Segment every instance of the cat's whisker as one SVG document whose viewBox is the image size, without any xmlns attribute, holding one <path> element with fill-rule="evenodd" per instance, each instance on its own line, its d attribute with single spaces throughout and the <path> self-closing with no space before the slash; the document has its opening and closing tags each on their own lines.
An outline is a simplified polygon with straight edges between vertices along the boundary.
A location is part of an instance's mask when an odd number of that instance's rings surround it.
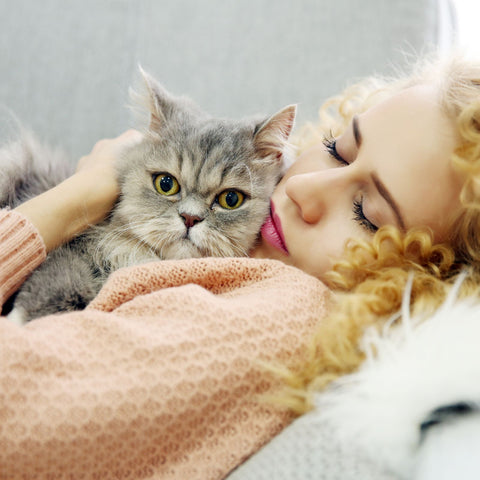
<svg viewBox="0 0 480 480">
<path fill-rule="evenodd" d="M 126 224 L 119 225 L 114 228 L 103 236 L 94 250 L 93 254 L 97 259 L 97 264 L 104 264 L 104 273 L 108 273 L 110 270 L 137 263 L 141 263 L 157 255 L 153 252 L 148 242 L 136 235 L 126 239 L 122 239 L 126 233 L 138 231 L 144 229 L 151 232 L 151 227 L 152 219 L 151 215 L 143 214 L 140 220 L 131 221 Z M 129 248 L 125 249 L 128 244 Z"/>
<path fill-rule="evenodd" d="M 242 163 L 237 165 L 235 168 L 241 171 L 239 172 L 242 176 L 244 175 L 243 171 L 247 171 L 246 172 L 249 178 L 250 184 L 250 190 L 251 192 L 255 192 L 255 188 L 254 177 L 250 168 L 246 163 Z"/>
<path fill-rule="evenodd" d="M 157 243 L 158 243 L 159 246 L 161 243 L 160 250 L 160 254 L 161 258 L 168 258 L 168 248 L 170 247 L 181 240 L 181 235 L 177 232 L 169 232 L 161 238 Z M 156 250 L 158 250 L 158 248 L 156 245 Z"/>
<path fill-rule="evenodd" d="M 136 249 L 140 250 L 141 248 L 145 249 L 145 247 L 152 257 L 160 258 L 159 257 L 159 255 L 157 251 L 156 244 L 152 245 L 147 237 L 146 236 L 142 238 L 140 238 L 140 242 L 137 244 Z"/>
<path fill-rule="evenodd" d="M 223 255 L 222 256 L 230 257 L 231 256 L 236 256 L 234 257 L 240 256 L 247 256 L 247 252 L 239 245 L 232 242 L 228 244 L 227 248 L 222 251 Z"/>
</svg>

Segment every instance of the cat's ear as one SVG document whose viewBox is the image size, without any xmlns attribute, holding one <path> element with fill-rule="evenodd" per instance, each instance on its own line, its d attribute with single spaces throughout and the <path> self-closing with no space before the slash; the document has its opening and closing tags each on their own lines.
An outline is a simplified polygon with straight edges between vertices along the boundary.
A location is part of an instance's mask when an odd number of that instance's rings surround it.
<svg viewBox="0 0 480 480">
<path fill-rule="evenodd" d="M 288 144 L 288 139 L 293 129 L 296 115 L 297 105 L 289 105 L 258 125 L 254 134 L 254 144 L 257 152 L 260 157 L 265 158 L 269 156 L 273 156 L 280 159 L 282 156 Z"/>
<path fill-rule="evenodd" d="M 158 132 L 161 130 L 175 109 L 175 102 L 174 97 L 149 74 L 145 72 L 139 65 L 139 69 L 145 85 L 146 91 L 146 101 L 150 116 L 150 122 L 149 126 L 151 130 Z"/>
</svg>

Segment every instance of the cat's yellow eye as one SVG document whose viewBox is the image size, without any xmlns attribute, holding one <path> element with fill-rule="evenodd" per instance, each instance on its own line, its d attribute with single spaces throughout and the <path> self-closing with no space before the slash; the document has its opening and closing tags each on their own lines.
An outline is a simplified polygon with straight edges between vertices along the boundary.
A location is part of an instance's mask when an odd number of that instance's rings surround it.
<svg viewBox="0 0 480 480">
<path fill-rule="evenodd" d="M 153 182 L 154 186 L 157 192 L 163 195 L 170 196 L 175 194 L 180 191 L 180 186 L 178 182 L 175 177 L 167 173 L 163 173 L 153 176 Z"/>
<path fill-rule="evenodd" d="M 232 210 L 237 208 L 241 206 L 244 202 L 245 198 L 244 194 L 237 190 L 224 190 L 218 197 L 218 202 L 221 207 Z"/>
</svg>

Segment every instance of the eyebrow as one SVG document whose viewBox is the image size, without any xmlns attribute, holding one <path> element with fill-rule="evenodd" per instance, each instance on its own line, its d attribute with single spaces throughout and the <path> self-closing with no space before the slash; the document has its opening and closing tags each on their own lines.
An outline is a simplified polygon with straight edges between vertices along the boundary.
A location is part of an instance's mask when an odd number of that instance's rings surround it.
<svg viewBox="0 0 480 480">
<path fill-rule="evenodd" d="M 397 203 L 393 198 L 388 190 L 383 183 L 378 177 L 375 172 L 370 175 L 374 184 L 376 188 L 379 193 L 385 200 L 389 204 L 393 211 L 398 223 L 403 231 L 405 229 L 405 223 Z M 358 116 L 356 114 L 352 119 L 352 123 L 353 133 L 355 141 L 357 148 L 360 148 L 362 141 L 362 137 L 360 129 L 359 124 Z"/>
<path fill-rule="evenodd" d="M 352 120 L 353 133 L 355 141 L 357 147 L 358 149 L 361 145 L 362 141 L 361 131 L 360 133 L 358 117 L 359 116 L 355 115 Z"/>
<path fill-rule="evenodd" d="M 372 173 L 371 175 L 373 182 L 379 193 L 391 207 L 398 222 L 402 230 L 405 231 L 405 224 L 398 205 L 390 194 L 385 186 L 375 173 Z"/>
</svg>

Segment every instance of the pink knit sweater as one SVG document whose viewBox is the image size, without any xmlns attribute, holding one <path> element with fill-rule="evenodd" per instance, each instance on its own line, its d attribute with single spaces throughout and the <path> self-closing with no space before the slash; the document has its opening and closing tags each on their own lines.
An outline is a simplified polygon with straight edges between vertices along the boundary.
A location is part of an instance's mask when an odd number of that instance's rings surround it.
<svg viewBox="0 0 480 480">
<path fill-rule="evenodd" d="M 321 282 L 297 270 L 277 262 L 248 259 L 197 259 L 182 261 L 165 261 L 124 269 L 113 274 L 98 296 L 85 311 L 46 317 L 21 328 L 0 317 L 0 479 L 220 479 L 280 431 L 290 420 L 289 413 L 273 408 L 258 397 L 275 387 L 275 382 L 262 365 L 261 361 L 290 364 L 299 360 L 314 326 L 325 313 L 329 293 Z M 43 260 L 45 250 L 33 227 L 16 213 L 0 212 L 0 297 L 3 301 L 19 286 L 29 271 Z"/>
</svg>

